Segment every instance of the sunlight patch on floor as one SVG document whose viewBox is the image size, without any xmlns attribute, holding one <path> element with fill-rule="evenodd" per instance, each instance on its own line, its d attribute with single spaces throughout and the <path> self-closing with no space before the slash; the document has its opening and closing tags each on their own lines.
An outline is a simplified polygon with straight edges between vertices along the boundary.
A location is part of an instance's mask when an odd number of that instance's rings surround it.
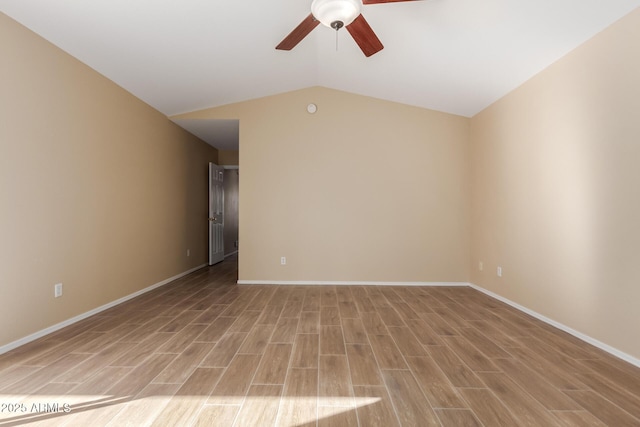
<svg viewBox="0 0 640 427">
<path fill-rule="evenodd" d="M 360 407 L 375 404 L 381 400 L 376 397 L 342 397 L 330 396 L 322 397 L 312 396 L 304 397 L 282 396 L 207 396 L 154 395 L 141 397 L 105 395 L 38 395 L 34 396 L 14 395 L 0 396 L 3 402 L 14 402 L 0 414 L 0 423 L 52 422 L 60 422 L 62 417 L 77 415 L 81 413 L 100 414 L 101 410 L 134 406 L 138 416 L 155 418 L 170 401 L 187 407 L 191 402 L 197 411 L 206 399 L 206 406 L 235 406 L 239 409 L 243 406 L 252 406 L 256 403 L 274 401 L 278 408 L 279 425 L 297 425 L 315 422 L 318 417 L 325 418 L 336 417 Z M 135 415 L 126 411 L 122 414 Z M 142 414 L 147 411 L 154 413 Z"/>
</svg>

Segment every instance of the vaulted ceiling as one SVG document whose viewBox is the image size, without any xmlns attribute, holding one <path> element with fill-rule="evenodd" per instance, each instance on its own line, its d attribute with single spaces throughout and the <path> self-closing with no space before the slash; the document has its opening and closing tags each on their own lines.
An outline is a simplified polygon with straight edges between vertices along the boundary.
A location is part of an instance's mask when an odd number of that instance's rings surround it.
<svg viewBox="0 0 640 427">
<path fill-rule="evenodd" d="M 363 55 L 347 31 L 342 30 L 336 35 L 332 29 L 320 26 L 291 51 L 275 51 L 275 46 L 310 13 L 311 0 L 58 0 L 0 0 L 0 10 L 91 67 L 168 116 L 313 86 L 321 86 L 471 117 L 612 23 L 640 5 L 640 0 L 423 0 L 363 6 L 362 13 L 385 46 L 384 50 L 368 58 Z"/>
</svg>

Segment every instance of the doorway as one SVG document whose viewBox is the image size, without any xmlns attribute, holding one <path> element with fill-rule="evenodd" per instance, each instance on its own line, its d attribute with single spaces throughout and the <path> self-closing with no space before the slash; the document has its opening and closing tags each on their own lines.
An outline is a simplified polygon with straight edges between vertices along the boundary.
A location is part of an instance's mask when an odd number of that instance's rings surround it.
<svg viewBox="0 0 640 427">
<path fill-rule="evenodd" d="M 239 249 L 239 166 L 230 166 L 224 165 L 224 179 L 223 183 L 224 193 L 224 252 L 225 258 L 233 255 L 237 253 Z"/>
<path fill-rule="evenodd" d="M 209 163 L 209 216 L 208 220 L 209 226 L 209 265 L 213 265 L 224 260 L 224 190 L 223 186 L 224 180 L 224 168 L 213 163 Z"/>
</svg>

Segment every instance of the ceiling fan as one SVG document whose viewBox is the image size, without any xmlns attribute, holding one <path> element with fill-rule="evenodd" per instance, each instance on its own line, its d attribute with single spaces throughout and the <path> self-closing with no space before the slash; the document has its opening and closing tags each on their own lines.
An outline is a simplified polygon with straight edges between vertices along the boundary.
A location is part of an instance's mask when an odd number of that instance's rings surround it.
<svg viewBox="0 0 640 427">
<path fill-rule="evenodd" d="M 415 0 L 313 0 L 311 7 L 311 13 L 287 36 L 275 48 L 279 50 L 290 50 L 302 40 L 320 23 L 337 31 L 343 27 L 347 29 L 367 58 L 385 48 L 360 12 L 362 5 L 408 1 L 417 1 Z"/>
</svg>

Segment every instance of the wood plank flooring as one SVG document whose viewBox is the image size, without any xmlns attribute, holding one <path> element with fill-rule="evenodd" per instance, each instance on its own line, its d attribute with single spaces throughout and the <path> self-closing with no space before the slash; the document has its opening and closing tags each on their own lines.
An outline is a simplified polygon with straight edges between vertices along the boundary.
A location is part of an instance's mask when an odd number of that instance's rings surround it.
<svg viewBox="0 0 640 427">
<path fill-rule="evenodd" d="M 0 425 L 77 426 L 385 426 L 640 426 L 640 370 L 475 290 L 463 287 L 271 286 L 237 286 L 237 259 L 231 258 L 220 264 L 197 272 L 0 356 Z"/>
</svg>

